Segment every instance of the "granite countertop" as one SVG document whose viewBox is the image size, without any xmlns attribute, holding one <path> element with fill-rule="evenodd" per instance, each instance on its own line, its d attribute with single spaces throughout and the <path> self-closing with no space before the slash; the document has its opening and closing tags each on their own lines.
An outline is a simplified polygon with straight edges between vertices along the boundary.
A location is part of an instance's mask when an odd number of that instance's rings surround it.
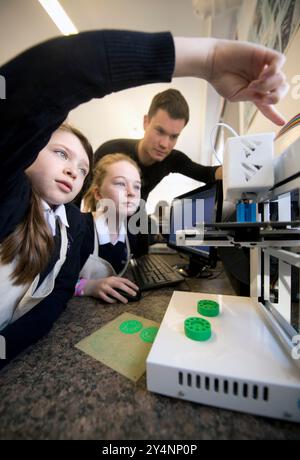
<svg viewBox="0 0 300 460">
<path fill-rule="evenodd" d="M 0 372 L 0 439 L 71 439 L 104 440 L 154 439 L 161 440 L 242 439 L 300 439 L 300 425 L 216 408 L 154 394 L 147 391 L 145 374 L 138 382 L 134 383 L 91 357 L 79 351 L 73 346 L 82 339 L 126 311 L 156 321 L 161 321 L 174 289 L 172 287 L 145 293 L 141 301 L 128 304 L 105 305 L 92 298 L 75 298 L 70 301 L 68 307 L 48 335 L 20 355 Z M 194 290 L 227 294 L 234 294 L 225 274 L 221 272 L 219 277 L 213 280 L 190 279 L 176 287 L 177 290 Z"/>
</svg>

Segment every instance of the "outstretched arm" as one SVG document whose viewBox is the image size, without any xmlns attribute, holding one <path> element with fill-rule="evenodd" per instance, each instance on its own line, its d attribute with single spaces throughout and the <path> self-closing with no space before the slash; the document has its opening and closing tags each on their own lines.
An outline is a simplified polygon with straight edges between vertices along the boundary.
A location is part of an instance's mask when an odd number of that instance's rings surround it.
<svg viewBox="0 0 300 460">
<path fill-rule="evenodd" d="M 222 40 L 207 38 L 174 38 L 175 45 L 176 61 L 174 76 L 193 76 L 206 79 L 216 90 L 222 96 L 233 102 L 249 100 L 253 102 L 264 115 L 276 124 L 280 125 L 285 123 L 284 119 L 273 106 L 286 94 L 288 87 L 281 69 L 285 61 L 285 57 L 276 51 L 267 48 L 263 46 L 245 42 Z"/>
<path fill-rule="evenodd" d="M 66 118 L 70 110 L 93 98 L 101 98 L 110 93 L 145 84 L 171 81 L 174 68 L 174 42 L 170 33 L 149 33 L 115 30 L 86 31 L 72 36 L 55 38 L 37 45 L 20 54 L 0 68 L 0 74 L 5 78 L 7 91 L 6 100 L 0 101 L 0 190 L 6 191 L 6 182 L 19 171 L 24 171 L 35 159 L 40 151 L 48 142 L 52 134 Z"/>
</svg>

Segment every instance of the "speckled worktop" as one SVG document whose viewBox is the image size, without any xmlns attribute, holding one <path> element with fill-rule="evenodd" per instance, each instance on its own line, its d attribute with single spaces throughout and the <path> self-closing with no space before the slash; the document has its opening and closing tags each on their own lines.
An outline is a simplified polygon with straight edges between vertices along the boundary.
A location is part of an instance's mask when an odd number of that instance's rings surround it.
<svg viewBox="0 0 300 460">
<path fill-rule="evenodd" d="M 86 439 L 105 440 L 154 439 L 158 440 L 243 439 L 300 439 L 300 425 L 201 405 L 155 394 L 147 391 L 145 374 L 136 384 L 75 348 L 74 344 L 126 311 L 160 322 L 173 292 L 172 287 L 145 293 L 143 298 L 138 302 L 125 305 L 104 305 L 91 298 L 75 298 L 70 301 L 67 309 L 56 323 L 50 334 L 28 349 L 0 372 L 0 439 Z M 175 289 L 227 294 L 234 294 L 225 274 L 221 273 L 219 277 L 213 280 L 188 279 L 188 284 L 183 282 Z M 167 261 L 172 263 L 174 256 L 167 255 Z"/>
</svg>

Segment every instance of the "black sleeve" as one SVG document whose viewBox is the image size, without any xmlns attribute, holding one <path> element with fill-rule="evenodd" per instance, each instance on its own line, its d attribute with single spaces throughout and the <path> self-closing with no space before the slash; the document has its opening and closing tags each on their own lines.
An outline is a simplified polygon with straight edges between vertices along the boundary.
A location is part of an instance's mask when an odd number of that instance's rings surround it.
<svg viewBox="0 0 300 460">
<path fill-rule="evenodd" d="M 112 92 L 153 82 L 170 81 L 173 73 L 175 57 L 173 39 L 170 33 L 147 33 L 128 31 L 105 30 L 86 32 L 71 36 L 55 38 L 27 50 L 0 68 L 0 73 L 6 80 L 6 99 L 0 101 L 0 188 L 13 175 L 27 168 L 35 159 L 40 150 L 46 145 L 52 133 L 65 119 L 69 111 L 93 98 L 100 98 Z"/>
<path fill-rule="evenodd" d="M 136 150 L 136 145 L 138 141 L 134 139 L 113 139 L 115 140 L 110 140 L 104 143 L 98 147 L 94 154 L 94 165 L 102 158 L 107 154 L 118 153 L 122 153 L 126 154 L 135 160 L 136 158 L 135 154 Z"/>
<path fill-rule="evenodd" d="M 204 166 L 193 161 L 186 155 L 178 150 L 174 150 L 173 154 L 170 156 L 171 166 L 171 172 L 181 173 L 182 174 L 193 179 L 206 183 L 213 182 L 215 181 L 215 172 L 218 166 Z"/>
<path fill-rule="evenodd" d="M 63 292 L 64 302 L 62 297 L 60 297 L 58 292 L 56 292 L 37 305 L 27 313 L 13 323 L 9 324 L 6 328 L 1 331 L 1 335 L 5 338 L 6 346 L 6 359 L 0 360 L 0 369 L 7 365 L 12 359 L 29 346 L 35 343 L 50 331 L 54 323 L 66 307 L 66 301 L 72 296 L 66 296 L 66 292 Z M 52 300 L 51 304 L 49 309 L 49 301 Z"/>
<path fill-rule="evenodd" d="M 119 141 L 117 140 L 111 140 L 102 144 L 95 150 L 94 155 L 94 164 L 96 165 L 98 161 L 108 154 L 119 152 L 120 148 L 119 147 Z"/>
<path fill-rule="evenodd" d="M 88 212 L 89 213 L 82 213 L 82 220 L 84 224 L 84 235 L 83 240 L 81 245 L 80 260 L 80 270 L 82 269 L 88 258 L 92 253 L 93 255 L 94 245 L 94 221 L 92 213 Z"/>
<path fill-rule="evenodd" d="M 80 267 L 80 249 L 85 230 L 84 221 L 81 219 L 80 212 L 73 206 L 72 215 L 68 215 L 68 219 L 71 223 L 75 218 L 77 222 L 72 225 L 72 237 L 68 238 L 69 246 L 66 260 L 61 269 L 56 279 L 52 293 L 19 319 L 5 327 L 0 333 L 5 338 L 6 344 L 6 359 L 0 361 L 0 369 L 3 367 L 19 353 L 29 346 L 36 342 L 51 330 L 54 323 L 65 309 L 67 303 L 74 293 L 75 284 L 77 283 Z"/>
</svg>

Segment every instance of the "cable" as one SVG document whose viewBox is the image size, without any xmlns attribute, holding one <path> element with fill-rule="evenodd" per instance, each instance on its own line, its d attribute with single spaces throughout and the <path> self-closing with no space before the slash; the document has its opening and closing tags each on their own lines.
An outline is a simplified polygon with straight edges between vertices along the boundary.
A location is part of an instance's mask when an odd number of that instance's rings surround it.
<svg viewBox="0 0 300 460">
<path fill-rule="evenodd" d="M 226 128 L 233 133 L 235 137 L 239 137 L 238 133 L 229 125 L 225 123 L 221 122 L 217 123 L 216 123 L 214 127 L 212 129 L 210 135 L 210 142 L 212 150 L 217 160 L 221 165 L 222 163 L 218 156 L 214 146 L 212 136 L 215 130 L 218 126 L 222 126 Z"/>
<path fill-rule="evenodd" d="M 217 279 L 224 271 L 225 270 L 224 268 L 221 270 L 216 274 L 209 278 L 211 280 Z"/>
<path fill-rule="evenodd" d="M 192 292 L 192 288 L 191 287 L 187 281 L 187 280 L 188 279 L 184 278 L 183 282 L 187 285 L 189 293 L 190 292 Z M 185 290 L 181 289 L 180 288 L 181 291 L 186 292 Z"/>
</svg>

